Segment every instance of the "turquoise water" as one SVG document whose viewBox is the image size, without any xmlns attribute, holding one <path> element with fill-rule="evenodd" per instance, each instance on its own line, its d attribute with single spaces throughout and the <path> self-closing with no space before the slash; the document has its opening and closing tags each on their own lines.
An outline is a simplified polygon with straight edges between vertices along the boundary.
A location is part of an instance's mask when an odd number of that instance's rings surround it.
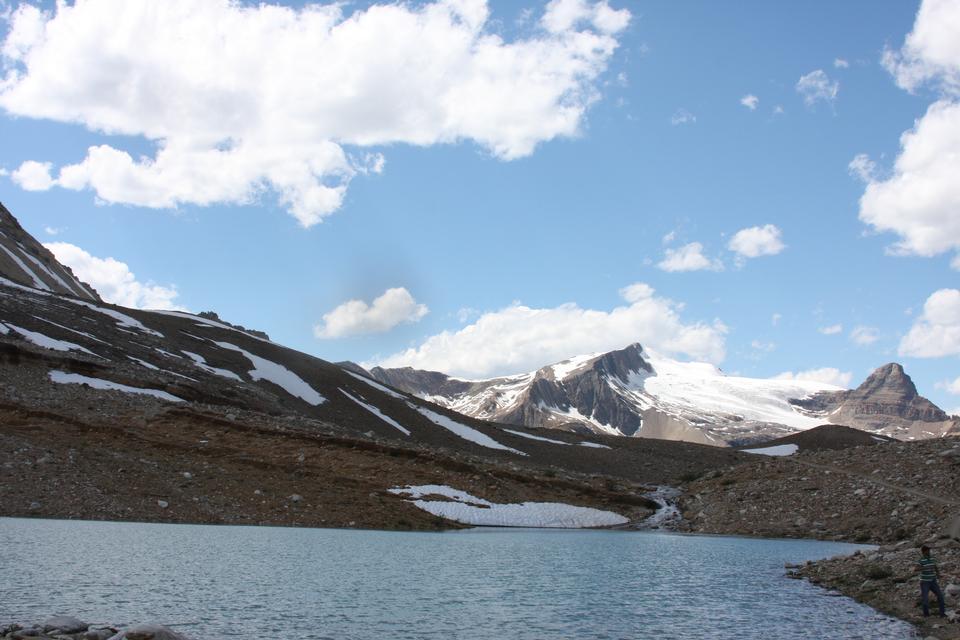
<svg viewBox="0 0 960 640">
<path fill-rule="evenodd" d="M 853 552 L 856 545 L 792 540 L 769 540 L 631 532 L 481 529 L 443 533 L 423 533 L 0 519 L 0 622 L 32 622 L 57 613 L 76 615 L 88 621 L 117 624 L 152 622 L 171 624 L 196 640 L 228 638 L 341 639 L 392 638 L 480 639 L 607 638 L 711 639 L 832 638 L 914 638 L 911 627 L 854 602 L 784 576 L 783 564 Z"/>
</svg>

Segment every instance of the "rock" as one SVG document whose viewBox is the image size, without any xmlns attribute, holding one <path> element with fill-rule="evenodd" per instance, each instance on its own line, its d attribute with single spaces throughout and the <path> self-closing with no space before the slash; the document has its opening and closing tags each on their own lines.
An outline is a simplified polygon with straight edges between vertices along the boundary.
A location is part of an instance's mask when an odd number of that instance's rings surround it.
<svg viewBox="0 0 960 640">
<path fill-rule="evenodd" d="M 37 510 L 41 508 L 41 503 L 36 501 L 34 501 L 30 503 L 30 510 Z"/>
<path fill-rule="evenodd" d="M 54 616 L 46 620 L 42 625 L 44 633 L 56 632 L 70 634 L 84 632 L 89 628 L 89 624 L 85 623 L 76 617 L 62 616 Z"/>
<path fill-rule="evenodd" d="M 150 624 L 142 624 L 130 627 L 111 637 L 109 640 L 188 640 L 185 636 L 181 635 L 166 627 L 160 625 Z"/>
<path fill-rule="evenodd" d="M 161 509 L 165 509 L 168 508 L 169 504 L 167 501 L 163 500 L 157 500 L 157 504 Z"/>
<path fill-rule="evenodd" d="M 115 635 L 118 631 L 108 628 L 100 629 L 87 631 L 82 637 L 82 640 L 108 640 Z"/>
<path fill-rule="evenodd" d="M 960 596 L 960 585 L 956 584 L 948 584 L 944 590 L 947 595 L 952 597 L 956 597 Z"/>
<path fill-rule="evenodd" d="M 185 479 L 192 479 L 192 473 L 188 472 L 183 472 L 182 475 Z"/>
<path fill-rule="evenodd" d="M 289 497 L 289 498 L 291 502 L 297 503 L 301 502 L 304 499 L 302 495 L 298 494 L 294 494 Z"/>
</svg>

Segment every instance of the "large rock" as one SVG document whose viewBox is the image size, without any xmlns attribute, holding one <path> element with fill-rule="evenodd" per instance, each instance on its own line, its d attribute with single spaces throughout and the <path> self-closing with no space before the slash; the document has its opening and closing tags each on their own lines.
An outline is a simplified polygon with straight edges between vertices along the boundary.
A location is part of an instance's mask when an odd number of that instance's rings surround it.
<svg viewBox="0 0 960 640">
<path fill-rule="evenodd" d="M 57 633 L 70 634 L 84 632 L 89 628 L 89 624 L 75 617 L 70 616 L 58 615 L 48 619 L 41 625 L 45 633 Z"/>
<path fill-rule="evenodd" d="M 113 636 L 110 640 L 190 640 L 185 636 L 180 634 L 164 626 L 152 624 L 143 624 L 130 627 Z"/>
</svg>

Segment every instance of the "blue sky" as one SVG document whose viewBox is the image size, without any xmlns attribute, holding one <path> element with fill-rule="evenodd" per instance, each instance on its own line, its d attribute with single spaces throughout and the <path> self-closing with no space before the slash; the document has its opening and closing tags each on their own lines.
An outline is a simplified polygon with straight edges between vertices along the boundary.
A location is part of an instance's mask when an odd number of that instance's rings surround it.
<svg viewBox="0 0 960 640">
<path fill-rule="evenodd" d="M 400 89 L 361 88 L 359 99 L 337 96 L 344 108 L 310 111 L 316 98 L 300 94 L 322 86 L 326 56 L 264 71 L 263 80 L 284 104 L 285 129 L 274 148 L 196 171 L 185 153 L 178 160 L 198 182 L 182 190 L 170 175 L 146 186 L 98 182 L 94 168 L 79 186 L 59 174 L 60 185 L 28 171 L 18 173 L 25 161 L 49 163 L 51 181 L 63 167 L 83 162 L 91 145 L 152 158 L 165 143 L 204 144 L 204 112 L 218 118 L 217 149 L 254 147 L 275 129 L 244 122 L 259 85 L 237 88 L 228 108 L 175 72 L 135 101 L 114 96 L 111 84 L 164 65 L 186 64 L 167 55 L 163 41 L 144 48 L 154 56 L 126 53 L 123 47 L 140 46 L 157 25 L 123 21 L 131 37 L 96 48 L 95 10 L 110 11 L 108 0 L 91 2 L 86 15 L 32 14 L 12 2 L 3 5 L 6 85 L 0 85 L 0 199 L 41 242 L 69 243 L 71 259 L 89 268 L 93 258 L 124 262 L 142 288 L 114 262 L 99 290 L 129 305 L 161 301 L 198 311 L 215 309 L 224 319 L 267 331 L 274 340 L 332 361 L 355 360 L 438 368 L 469 376 L 513 373 L 587 350 L 613 348 L 637 339 L 678 357 L 711 359 L 726 371 L 764 377 L 833 367 L 855 387 L 873 368 L 889 361 L 902 361 L 922 392 L 944 408 L 960 407 L 959 330 L 924 304 L 937 291 L 958 288 L 958 273 L 950 264 L 960 243 L 955 220 L 960 215 L 944 208 L 916 215 L 947 215 L 943 242 L 916 240 L 892 256 L 890 246 L 910 238 L 911 228 L 889 220 L 912 220 L 880 198 L 872 221 L 861 220 L 860 199 L 868 188 L 896 187 L 900 139 L 935 101 L 953 105 L 955 70 L 906 49 L 920 3 L 568 3 L 576 19 L 549 30 L 543 3 L 468 2 L 449 29 L 462 28 L 472 20 L 475 38 L 498 34 L 502 44 L 534 43 L 553 52 L 541 65 L 519 71 L 519 63 L 490 72 L 522 88 L 483 92 L 452 107 L 405 106 L 404 88 L 428 82 L 411 66 L 394 69 Z M 339 200 L 296 215 L 270 162 L 280 164 L 299 153 L 307 165 L 327 147 L 297 148 L 302 126 L 336 142 L 350 160 L 323 159 L 321 185 L 343 185 Z M 363 19 L 373 3 L 348 4 L 332 24 L 351 18 L 372 36 L 350 41 L 348 63 L 377 67 L 377 34 Z M 527 119 L 525 87 L 539 70 L 566 86 Z M 729 248 L 737 231 L 771 225 L 748 257 Z M 86 68 L 69 88 L 49 70 L 61 59 L 86 59 Z M 591 33 L 605 50 L 586 59 L 569 54 L 572 34 Z M 685 264 L 698 270 L 665 271 L 667 251 L 701 255 Z M 417 56 L 415 25 L 397 49 L 431 65 L 437 56 Z M 476 73 L 476 61 L 450 65 L 443 77 Z M 586 75 L 568 76 L 544 63 L 588 66 Z M 50 26 L 91 29 L 90 39 L 68 38 Z M 188 115 L 175 122 L 165 103 L 183 100 Z M 427 4 L 395 6 L 405 17 L 423 15 Z M 865 181 L 848 167 L 859 154 L 865 154 Z M 409 113 L 411 118 L 382 124 L 382 110 Z M 459 122 L 439 131 L 421 117 Z M 209 20 L 230 9 L 212 1 Z M 375 313 L 364 307 L 392 289 Z M 250 171 L 253 193 L 234 174 Z M 892 51 L 902 66 L 882 63 Z M 46 37 L 27 26 L 47 24 Z"/>
</svg>

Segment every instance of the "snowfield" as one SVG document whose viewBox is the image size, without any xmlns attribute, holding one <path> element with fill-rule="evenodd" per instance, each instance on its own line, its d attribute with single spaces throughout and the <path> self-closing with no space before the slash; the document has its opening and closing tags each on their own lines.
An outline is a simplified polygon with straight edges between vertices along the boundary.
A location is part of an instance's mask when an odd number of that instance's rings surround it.
<svg viewBox="0 0 960 640">
<path fill-rule="evenodd" d="M 630 522 L 626 517 L 612 512 L 560 503 L 532 502 L 501 504 L 491 502 L 445 485 L 423 485 L 391 488 L 390 493 L 410 496 L 414 505 L 434 515 L 465 524 L 480 526 L 558 528 L 584 528 L 622 525 Z M 430 495 L 442 495 L 453 501 L 424 500 L 419 498 Z"/>
<path fill-rule="evenodd" d="M 755 449 L 743 449 L 742 452 L 757 454 L 772 456 L 787 456 L 795 454 L 799 450 L 799 446 L 795 444 L 784 444 L 770 447 Z"/>
<path fill-rule="evenodd" d="M 321 404 L 327 400 L 301 378 L 291 371 L 283 366 L 253 354 L 232 344 L 224 342 L 215 342 L 219 347 L 239 352 L 250 361 L 254 368 L 248 372 L 253 380 L 266 380 L 282 388 L 290 395 L 301 399 L 309 404 L 316 406 Z"/>
<path fill-rule="evenodd" d="M 352 401 L 365 409 L 379 418 L 383 421 L 399 430 L 409 437 L 410 431 L 388 416 L 382 413 L 378 408 L 363 401 L 353 396 L 342 388 L 339 388 L 339 391 Z"/>
<path fill-rule="evenodd" d="M 242 382 L 242 378 L 232 371 L 211 366 L 207 364 L 205 358 L 198 354 L 183 350 L 181 352 L 190 358 L 198 368 L 213 374 L 236 381 Z"/>
<path fill-rule="evenodd" d="M 481 432 L 468 426 L 457 422 L 443 415 L 434 412 L 428 409 L 409 403 L 409 406 L 419 412 L 433 422 L 438 425 L 452 432 L 458 436 L 481 446 L 493 449 L 502 450 L 517 454 L 523 456 L 528 455 L 521 451 L 505 446 Z"/>
<path fill-rule="evenodd" d="M 184 402 L 183 399 L 161 390 L 133 387 L 110 381 L 51 369 L 49 373 L 50 380 L 55 383 L 66 384 L 85 384 L 95 389 L 106 390 L 111 390 L 152 396 L 164 400 L 174 402 Z"/>
</svg>

